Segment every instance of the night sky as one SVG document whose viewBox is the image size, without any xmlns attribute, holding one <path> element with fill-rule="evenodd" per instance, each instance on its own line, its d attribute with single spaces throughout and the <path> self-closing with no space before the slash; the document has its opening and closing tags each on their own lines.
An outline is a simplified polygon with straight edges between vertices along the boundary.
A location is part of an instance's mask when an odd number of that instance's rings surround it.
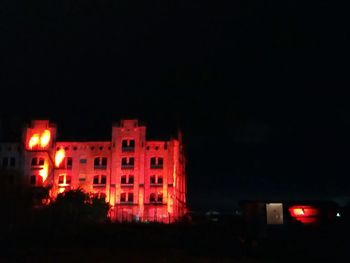
<svg viewBox="0 0 350 263">
<path fill-rule="evenodd" d="M 316 199 L 335 199 L 341 202 L 350 200 L 349 180 L 350 118 L 349 98 L 346 91 L 349 87 L 349 35 L 347 7 L 328 1 L 227 1 L 221 2 L 192 0 L 166 1 L 66 0 L 34 1 L 2 0 L 0 4 L 0 113 L 2 129 L 1 140 L 17 140 L 21 126 L 34 118 L 47 118 L 57 123 L 60 140 L 106 140 L 110 138 L 112 123 L 124 118 L 137 118 L 147 125 L 149 138 L 169 138 L 178 128 L 183 131 L 188 161 L 188 196 L 190 208 L 196 210 L 232 210 L 238 200 L 251 198 Z"/>
</svg>

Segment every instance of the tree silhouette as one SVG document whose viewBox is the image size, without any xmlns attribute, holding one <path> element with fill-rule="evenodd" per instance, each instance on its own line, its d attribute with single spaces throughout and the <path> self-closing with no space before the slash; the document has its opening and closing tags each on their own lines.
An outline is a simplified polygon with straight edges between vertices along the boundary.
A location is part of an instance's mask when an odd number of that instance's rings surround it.
<svg viewBox="0 0 350 263">
<path fill-rule="evenodd" d="M 53 219 L 61 223 L 75 224 L 84 223 L 91 223 L 104 222 L 107 220 L 107 216 L 109 208 L 109 204 L 105 202 L 104 198 L 97 198 L 90 194 L 83 191 L 83 190 L 79 188 L 77 189 L 73 189 L 62 193 L 58 195 L 55 201 L 50 205 L 52 210 Z"/>
</svg>

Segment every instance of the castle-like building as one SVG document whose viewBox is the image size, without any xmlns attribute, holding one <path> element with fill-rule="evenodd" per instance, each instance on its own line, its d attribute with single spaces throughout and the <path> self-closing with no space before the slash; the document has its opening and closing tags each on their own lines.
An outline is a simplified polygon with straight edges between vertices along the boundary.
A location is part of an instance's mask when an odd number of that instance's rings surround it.
<svg viewBox="0 0 350 263">
<path fill-rule="evenodd" d="M 51 199 L 55 199 L 58 194 L 71 189 L 81 188 L 86 192 L 105 199 L 110 205 L 110 216 L 113 221 L 136 221 L 145 222 L 152 221 L 168 223 L 175 222 L 181 218 L 186 212 L 186 179 L 185 166 L 186 162 L 180 132 L 178 138 L 165 141 L 150 141 L 146 139 L 146 127 L 139 124 L 138 120 L 121 120 L 119 125 L 112 125 L 112 136 L 110 141 L 90 141 L 86 142 L 56 141 L 56 126 L 47 120 L 36 120 L 23 130 L 22 143 L 0 143 L 0 169 L 18 171 L 22 176 L 21 180 L 29 187 L 48 187 Z"/>
</svg>

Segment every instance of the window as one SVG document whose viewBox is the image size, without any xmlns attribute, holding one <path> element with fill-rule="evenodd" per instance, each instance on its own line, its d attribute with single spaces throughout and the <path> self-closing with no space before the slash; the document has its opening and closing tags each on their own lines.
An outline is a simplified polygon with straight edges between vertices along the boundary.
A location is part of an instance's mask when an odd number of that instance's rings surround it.
<svg viewBox="0 0 350 263">
<path fill-rule="evenodd" d="M 60 169 L 64 169 L 71 170 L 72 168 L 73 161 L 72 157 L 65 157 L 63 161 L 60 164 L 58 168 Z"/>
<path fill-rule="evenodd" d="M 70 175 L 66 175 L 66 184 L 71 184 L 71 176 Z"/>
<path fill-rule="evenodd" d="M 35 158 L 32 158 L 31 162 L 31 166 L 36 166 L 38 161 L 38 158 L 34 157 Z"/>
<path fill-rule="evenodd" d="M 150 196 L 150 203 L 162 203 L 163 201 L 163 197 L 162 193 L 157 193 L 159 194 L 153 193 L 151 193 Z"/>
<path fill-rule="evenodd" d="M 153 185 L 162 185 L 163 183 L 163 177 L 160 175 L 151 175 L 150 178 L 150 184 Z"/>
<path fill-rule="evenodd" d="M 157 184 L 163 184 L 163 179 L 160 175 L 158 178 L 158 180 Z"/>
<path fill-rule="evenodd" d="M 31 175 L 30 178 L 30 185 L 35 186 L 41 186 L 43 182 L 42 177 L 39 175 Z"/>
<path fill-rule="evenodd" d="M 79 181 L 81 182 L 86 181 L 86 175 L 84 174 L 79 174 Z"/>
<path fill-rule="evenodd" d="M 66 161 L 67 169 L 71 170 L 72 168 L 72 166 L 73 162 L 72 157 L 66 157 Z"/>
<path fill-rule="evenodd" d="M 87 163 L 87 159 L 80 159 L 80 163 L 82 164 L 86 164 Z"/>
<path fill-rule="evenodd" d="M 107 168 L 107 158 L 105 157 L 96 157 L 94 160 L 94 169 L 101 169 L 106 170 Z"/>
<path fill-rule="evenodd" d="M 8 161 L 9 163 L 8 157 L 4 157 L 2 160 L 2 166 L 3 168 L 7 168 L 8 166 Z"/>
<path fill-rule="evenodd" d="M 163 195 L 162 194 L 158 194 L 157 198 L 157 202 L 160 203 L 162 203 L 163 199 Z"/>
<path fill-rule="evenodd" d="M 127 181 L 125 180 L 127 179 L 126 175 L 122 175 L 121 178 L 121 184 L 126 184 Z"/>
<path fill-rule="evenodd" d="M 72 179 L 71 175 L 69 175 L 61 174 L 60 176 L 59 174 L 58 183 L 59 184 L 71 184 L 71 179 Z"/>
<path fill-rule="evenodd" d="M 102 184 L 106 184 L 106 176 L 105 175 L 101 175 L 101 179 L 100 183 Z"/>
<path fill-rule="evenodd" d="M 16 161 L 15 157 L 11 157 L 10 160 L 10 167 L 14 168 L 16 163 Z"/>
<path fill-rule="evenodd" d="M 120 203 L 133 203 L 134 197 L 133 193 L 129 192 L 130 193 L 121 193 L 120 198 Z"/>
<path fill-rule="evenodd" d="M 150 168 L 155 169 L 159 169 L 163 168 L 163 158 L 161 157 L 152 157 L 150 160 Z"/>
<path fill-rule="evenodd" d="M 125 139 L 123 140 L 122 141 L 122 152 L 133 152 L 135 149 L 135 140 L 129 139 Z"/>
<path fill-rule="evenodd" d="M 40 166 L 44 165 L 44 158 L 39 158 L 36 157 L 32 158 L 31 162 L 31 166 Z"/>
<path fill-rule="evenodd" d="M 156 197 L 155 193 L 151 193 L 150 196 L 150 202 L 153 203 L 156 201 Z"/>
<path fill-rule="evenodd" d="M 122 193 L 120 197 L 120 202 L 123 203 L 121 202 L 126 202 L 126 193 Z"/>
<path fill-rule="evenodd" d="M 97 175 L 95 175 L 93 179 L 93 184 L 99 184 L 99 176 Z"/>
<path fill-rule="evenodd" d="M 133 193 L 128 193 L 128 202 L 132 203 L 133 201 Z"/>
<path fill-rule="evenodd" d="M 99 193 L 95 193 L 90 196 L 94 199 L 100 199 L 105 200 L 106 196 L 106 194 L 105 193 L 97 192 Z"/>
<path fill-rule="evenodd" d="M 123 157 L 122 160 L 121 168 L 124 169 L 133 169 L 134 167 L 134 157 Z"/>
<path fill-rule="evenodd" d="M 104 185 L 106 184 L 107 176 L 105 175 L 95 175 L 93 179 L 93 184 L 96 185 Z"/>
<path fill-rule="evenodd" d="M 30 183 L 31 185 L 35 185 L 36 183 L 36 175 L 31 175 L 30 179 Z"/>
<path fill-rule="evenodd" d="M 58 185 L 59 184 L 64 184 L 64 177 L 66 176 L 62 175 L 59 175 Z"/>
<path fill-rule="evenodd" d="M 124 185 L 133 185 L 134 183 L 134 176 L 132 175 L 122 175 L 121 178 L 121 184 Z"/>
</svg>

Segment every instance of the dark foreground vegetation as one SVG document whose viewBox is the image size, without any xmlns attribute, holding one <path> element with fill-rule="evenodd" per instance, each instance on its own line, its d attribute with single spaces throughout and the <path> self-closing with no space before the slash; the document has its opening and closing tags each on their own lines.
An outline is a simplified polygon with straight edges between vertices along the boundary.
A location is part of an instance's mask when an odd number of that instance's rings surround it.
<svg viewBox="0 0 350 263">
<path fill-rule="evenodd" d="M 261 229 L 246 224 L 238 218 L 233 218 L 231 222 L 221 222 L 181 223 L 172 225 L 150 224 L 70 223 L 66 222 L 62 225 L 58 221 L 53 224 L 37 219 L 29 223 L 11 227 L 3 225 L 1 237 L 2 251 L 0 258 L 1 262 L 128 262 L 341 262 L 350 246 L 350 233 L 348 224 L 344 221 L 340 221 L 331 225 L 307 227 L 300 225 Z"/>
<path fill-rule="evenodd" d="M 107 220 L 108 205 L 104 202 L 77 190 L 72 191 L 60 196 L 56 201 L 44 206 L 37 206 L 33 210 L 33 196 L 45 197 L 45 191 L 28 192 L 23 189 L 19 188 L 8 191 L 2 190 L 0 197 L 2 211 L 0 221 L 0 241 L 1 245 L 0 262 L 159 262 L 296 262 L 348 262 L 343 260 L 347 255 L 347 251 L 350 247 L 349 209 L 345 210 L 342 218 L 329 224 L 307 226 L 299 224 L 292 224 L 280 226 L 257 225 L 246 223 L 240 215 L 233 215 L 214 221 L 192 217 L 192 220 L 171 225 L 145 223 L 139 224 L 124 224 L 112 223 Z"/>
</svg>

